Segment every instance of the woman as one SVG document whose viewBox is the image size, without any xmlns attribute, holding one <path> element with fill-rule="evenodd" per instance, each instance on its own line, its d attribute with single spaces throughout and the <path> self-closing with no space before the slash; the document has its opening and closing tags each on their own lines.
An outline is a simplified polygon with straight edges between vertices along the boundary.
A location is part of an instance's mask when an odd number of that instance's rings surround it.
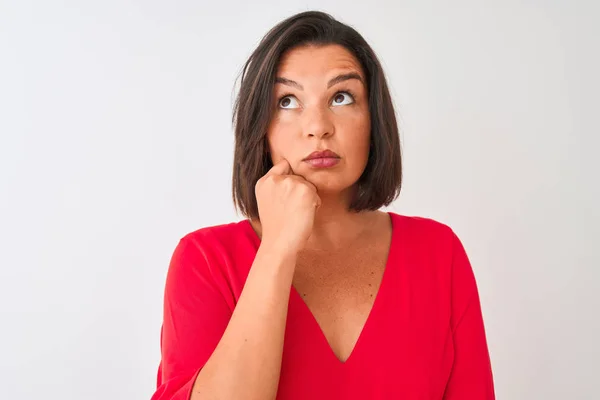
<svg viewBox="0 0 600 400">
<path fill-rule="evenodd" d="M 402 182 L 399 136 L 394 111 L 382 68 L 372 49 L 355 30 L 320 12 L 303 12 L 282 22 L 269 31 L 245 65 L 235 111 L 236 142 L 232 191 L 235 203 L 248 220 L 200 229 L 182 238 L 173 254 L 167 278 L 161 339 L 162 357 L 154 400 L 249 399 L 463 399 L 494 399 L 492 376 L 475 277 L 460 241 L 450 228 L 432 220 L 377 211 L 397 198 Z"/>
</svg>

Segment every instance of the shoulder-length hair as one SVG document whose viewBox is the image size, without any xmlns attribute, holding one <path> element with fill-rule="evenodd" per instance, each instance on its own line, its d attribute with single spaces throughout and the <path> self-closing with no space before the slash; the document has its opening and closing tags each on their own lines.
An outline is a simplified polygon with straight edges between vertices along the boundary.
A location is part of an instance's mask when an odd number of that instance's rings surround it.
<svg viewBox="0 0 600 400">
<path fill-rule="evenodd" d="M 402 174 L 401 152 L 398 127 L 393 104 L 382 67 L 375 53 L 366 41 L 355 29 L 338 21 L 328 14 L 314 10 L 297 14 L 279 23 L 266 34 L 243 66 L 239 91 L 234 106 L 233 121 L 235 133 L 235 143 L 232 188 L 234 205 L 248 218 L 259 218 L 255 189 L 256 182 L 273 166 L 267 148 L 266 134 L 273 112 L 273 92 L 278 64 L 283 54 L 290 49 L 306 45 L 341 45 L 354 55 L 359 62 L 365 74 L 371 123 L 371 140 L 370 151 L 366 167 L 358 181 L 358 187 L 349 208 L 354 211 L 375 210 L 388 205 L 398 197 L 401 188 Z"/>
</svg>

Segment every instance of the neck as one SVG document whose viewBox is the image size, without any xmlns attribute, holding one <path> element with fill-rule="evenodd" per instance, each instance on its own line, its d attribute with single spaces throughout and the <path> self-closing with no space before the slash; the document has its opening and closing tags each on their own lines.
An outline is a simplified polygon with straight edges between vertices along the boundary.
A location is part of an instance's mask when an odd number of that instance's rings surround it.
<svg viewBox="0 0 600 400">
<path fill-rule="evenodd" d="M 362 234 L 369 231 L 376 223 L 377 218 L 381 212 L 375 211 L 366 211 L 356 212 L 349 210 L 350 200 L 352 196 L 350 189 L 347 193 L 319 193 L 321 200 L 321 205 L 316 212 L 313 226 L 313 230 L 308 240 L 306 247 L 307 250 L 322 250 L 331 251 L 349 246 Z M 262 231 L 260 220 L 255 219 L 250 221 L 256 233 L 261 237 Z"/>
<path fill-rule="evenodd" d="M 319 193 L 321 200 L 321 204 L 316 213 L 312 232 L 307 243 L 307 248 L 316 250 L 331 249 L 335 249 L 346 246 L 354 241 L 370 224 L 374 213 L 368 211 L 356 212 L 349 210 L 351 195 L 350 190 L 346 193 Z"/>
</svg>

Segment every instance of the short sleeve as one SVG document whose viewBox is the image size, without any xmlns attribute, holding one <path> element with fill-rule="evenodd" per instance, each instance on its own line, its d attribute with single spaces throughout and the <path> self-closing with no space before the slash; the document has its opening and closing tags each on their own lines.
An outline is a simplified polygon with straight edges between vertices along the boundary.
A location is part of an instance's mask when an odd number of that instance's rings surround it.
<svg viewBox="0 0 600 400">
<path fill-rule="evenodd" d="M 452 279 L 451 283 L 452 311 L 451 324 L 454 348 L 454 361 L 443 399 L 448 400 L 495 400 L 493 378 L 478 290 L 474 274 L 469 259 L 459 238 L 453 232 Z"/>
<path fill-rule="evenodd" d="M 219 342 L 231 317 L 232 312 L 211 273 L 211 266 L 206 256 L 205 245 L 199 239 L 187 236 L 179 241 L 171 259 L 165 285 L 163 319 L 161 331 L 161 360 L 158 371 L 157 388 L 151 400 L 189 400 L 196 377 L 211 355 Z"/>
</svg>

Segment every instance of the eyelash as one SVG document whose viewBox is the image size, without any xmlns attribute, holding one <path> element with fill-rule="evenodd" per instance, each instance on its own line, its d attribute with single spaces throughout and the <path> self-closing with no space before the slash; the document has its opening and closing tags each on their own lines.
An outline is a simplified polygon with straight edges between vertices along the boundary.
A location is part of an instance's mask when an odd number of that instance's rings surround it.
<svg viewBox="0 0 600 400">
<path fill-rule="evenodd" d="M 355 102 L 356 98 L 354 94 L 351 90 L 345 89 L 344 90 L 340 90 L 334 94 L 335 95 L 331 98 L 334 99 L 338 94 L 342 93 L 349 94 L 352 99 Z M 280 97 L 279 98 L 277 102 L 277 107 L 285 110 L 287 109 L 279 107 L 281 100 L 282 100 L 287 97 L 291 96 L 295 97 L 296 96 L 292 93 L 287 93 Z"/>
</svg>

